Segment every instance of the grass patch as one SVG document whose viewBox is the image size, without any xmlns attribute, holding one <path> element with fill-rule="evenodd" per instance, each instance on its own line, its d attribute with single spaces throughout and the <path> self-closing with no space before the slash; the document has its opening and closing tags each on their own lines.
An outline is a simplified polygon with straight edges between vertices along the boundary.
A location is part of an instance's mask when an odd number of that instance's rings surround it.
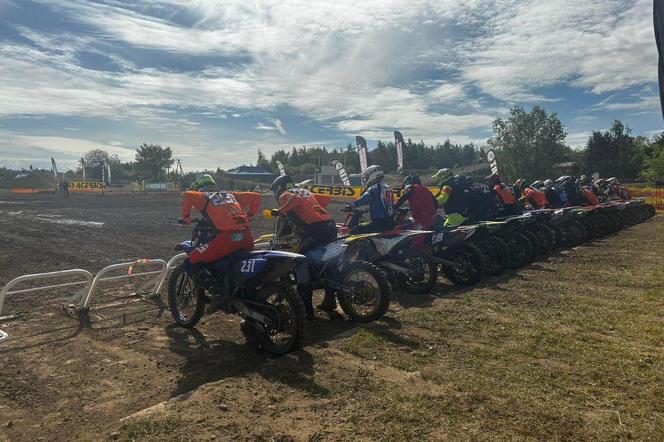
<svg viewBox="0 0 664 442">
<path fill-rule="evenodd" d="M 130 442 L 137 441 L 149 438 L 151 439 L 155 436 L 163 436 L 171 434 L 180 424 L 179 420 L 172 418 L 157 419 L 151 418 L 142 418 L 124 424 L 121 428 L 119 438 L 115 439 L 125 442 Z"/>
<path fill-rule="evenodd" d="M 342 348 L 349 353 L 364 359 L 375 360 L 405 371 L 416 371 L 434 361 L 436 357 L 436 353 L 433 348 L 425 345 L 396 336 L 387 336 L 372 330 L 362 329 L 346 340 Z"/>
</svg>

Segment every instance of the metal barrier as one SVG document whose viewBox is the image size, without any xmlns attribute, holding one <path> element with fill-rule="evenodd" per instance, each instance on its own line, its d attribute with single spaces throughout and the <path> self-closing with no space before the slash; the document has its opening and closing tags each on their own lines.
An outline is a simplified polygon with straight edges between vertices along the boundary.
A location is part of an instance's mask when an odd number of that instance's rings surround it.
<svg viewBox="0 0 664 442">
<path fill-rule="evenodd" d="M 144 259 L 131 262 L 121 263 L 108 266 L 99 271 L 94 277 L 92 273 L 82 269 L 74 269 L 44 273 L 23 275 L 7 283 L 0 291 L 0 317 L 3 309 L 6 295 L 34 292 L 51 289 L 85 285 L 79 290 L 67 301 L 67 305 L 74 305 L 78 311 L 88 310 L 92 299 L 96 293 L 101 282 L 130 278 L 141 276 L 158 275 L 146 283 L 144 287 L 152 286 L 151 296 L 159 294 L 170 270 L 175 266 L 177 262 L 183 260 L 187 255 L 183 253 L 173 257 L 167 262 L 161 259 Z M 69 276 L 81 276 L 86 278 L 82 281 L 69 282 L 25 289 L 10 291 L 10 289 L 21 283 Z M 132 272 L 133 268 L 139 265 L 159 265 L 159 270 L 139 272 Z M 105 277 L 108 273 L 128 268 L 129 273 L 122 275 Z M 0 343 L 6 341 L 10 336 L 0 329 Z"/>
<path fill-rule="evenodd" d="M 97 289 L 100 282 L 130 278 L 138 276 L 142 276 L 158 274 L 152 295 L 159 293 L 162 280 L 165 279 L 168 269 L 167 262 L 161 259 L 140 260 L 132 262 L 121 263 L 108 266 L 102 269 L 95 277 L 88 292 L 80 298 L 78 309 L 80 311 L 89 309 L 90 302 Z M 104 275 L 117 270 L 124 269 L 129 269 L 138 264 L 159 264 L 161 269 L 157 271 L 152 271 L 139 273 L 135 273 L 104 278 Z"/>
<path fill-rule="evenodd" d="M 44 273 L 24 275 L 12 280 L 4 286 L 0 292 L 0 316 L 4 306 L 4 302 L 7 295 L 22 293 L 28 293 L 51 289 L 75 286 L 85 284 L 85 286 L 76 297 L 80 297 L 84 293 L 89 293 L 93 282 L 93 275 L 88 271 L 81 269 L 72 269 L 68 270 Z M 73 282 L 57 284 L 26 289 L 10 291 L 11 288 L 23 282 L 50 279 L 64 276 L 82 276 L 86 280 Z M 8 334 L 0 329 L 0 343 L 8 339 Z"/>
</svg>

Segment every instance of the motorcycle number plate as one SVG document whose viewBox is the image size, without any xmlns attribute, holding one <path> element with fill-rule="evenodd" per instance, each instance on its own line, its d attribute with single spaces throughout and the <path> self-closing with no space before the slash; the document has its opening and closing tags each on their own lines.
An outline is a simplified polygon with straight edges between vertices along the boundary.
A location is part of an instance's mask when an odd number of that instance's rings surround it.
<svg viewBox="0 0 664 442">
<path fill-rule="evenodd" d="M 432 244 L 436 244 L 443 241 L 444 236 L 444 232 L 442 232 L 435 234 L 432 238 Z"/>
<path fill-rule="evenodd" d="M 268 260 L 262 259 L 248 259 L 246 260 L 242 260 L 240 264 L 241 264 L 240 269 L 240 273 L 247 274 L 254 274 L 260 272 L 264 267 L 267 261 Z"/>
</svg>

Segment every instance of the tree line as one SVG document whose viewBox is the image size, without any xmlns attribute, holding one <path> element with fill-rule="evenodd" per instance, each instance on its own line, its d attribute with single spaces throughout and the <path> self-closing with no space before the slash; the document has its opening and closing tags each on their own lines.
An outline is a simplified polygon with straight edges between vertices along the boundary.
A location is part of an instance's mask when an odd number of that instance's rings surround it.
<svg viewBox="0 0 664 442">
<path fill-rule="evenodd" d="M 497 118 L 493 123 L 493 136 L 487 140 L 487 146 L 461 145 L 448 140 L 441 144 L 430 145 L 408 139 L 403 150 L 406 171 L 414 170 L 462 167 L 482 162 L 487 148 L 495 150 L 499 172 L 504 180 L 513 181 L 519 178 L 530 180 L 556 177 L 565 174 L 590 174 L 597 172 L 603 177 L 617 176 L 624 181 L 638 180 L 652 182 L 664 180 L 664 133 L 652 137 L 634 136 L 630 128 L 616 119 L 608 130 L 592 132 L 583 148 L 575 149 L 567 144 L 567 131 L 556 113 L 550 113 L 536 105 L 529 112 L 521 107 L 513 107 L 506 118 Z M 137 148 L 134 161 L 122 162 L 117 155 L 95 148 L 85 154 L 75 174 L 81 176 L 83 163 L 89 179 L 102 179 L 104 166 L 110 165 L 114 181 L 125 182 L 139 180 L 155 181 L 176 178 L 174 173 L 168 174 L 174 163 L 172 148 L 144 142 Z M 349 144 L 342 148 L 313 147 L 301 146 L 274 152 L 269 159 L 259 149 L 256 164 L 278 174 L 277 161 L 281 161 L 292 175 L 312 175 L 319 166 L 330 165 L 333 160 L 341 161 L 349 173 L 358 173 L 360 168 L 359 157 L 355 147 Z M 395 172 L 397 153 L 394 143 L 378 141 L 376 147 L 368 152 L 369 164 L 380 164 L 387 173 Z M 219 179 L 224 179 L 225 170 L 218 168 L 209 172 Z M 0 177 L 8 178 L 14 171 L 0 167 Z M 179 178 L 186 182 L 195 172 L 190 172 Z"/>
</svg>

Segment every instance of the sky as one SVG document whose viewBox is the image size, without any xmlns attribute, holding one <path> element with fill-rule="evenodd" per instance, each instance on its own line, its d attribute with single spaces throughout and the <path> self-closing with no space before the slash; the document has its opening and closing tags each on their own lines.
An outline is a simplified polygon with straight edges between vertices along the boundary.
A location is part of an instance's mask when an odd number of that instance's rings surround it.
<svg viewBox="0 0 664 442">
<path fill-rule="evenodd" d="M 241 0 L 0 0 L 0 167 L 49 167 L 53 156 L 61 169 L 71 168 L 88 149 L 103 148 L 129 162 L 142 142 L 170 146 L 186 170 L 225 168 L 255 162 L 258 148 L 268 155 L 278 149 L 301 145 L 345 146 L 361 134 L 374 146 L 376 140 L 391 141 L 393 130 L 401 130 L 405 137 L 430 143 L 445 142 L 486 144 L 494 118 L 506 116 L 512 106 L 540 106 L 559 115 L 566 128 L 568 145 L 581 146 L 593 130 L 607 129 L 615 118 L 626 122 L 636 134 L 652 135 L 663 129 L 657 87 L 657 54 L 652 23 L 652 0 Z"/>
</svg>

